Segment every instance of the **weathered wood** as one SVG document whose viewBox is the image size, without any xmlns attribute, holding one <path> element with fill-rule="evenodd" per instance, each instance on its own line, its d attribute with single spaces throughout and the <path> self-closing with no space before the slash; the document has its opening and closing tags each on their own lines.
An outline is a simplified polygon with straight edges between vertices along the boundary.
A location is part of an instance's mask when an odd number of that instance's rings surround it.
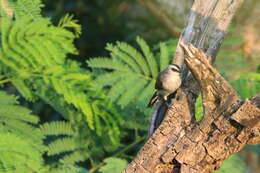
<svg viewBox="0 0 260 173">
<path fill-rule="evenodd" d="M 200 48 L 210 57 L 210 61 L 214 61 L 218 50 L 224 37 L 227 27 L 235 12 L 244 0 L 231 1 L 233 0 L 195 0 L 188 19 L 187 25 L 182 33 L 173 62 L 183 67 L 187 71 L 184 75 L 185 79 L 182 86 L 178 91 L 176 96 L 173 100 L 173 104 L 169 108 L 166 113 L 165 118 L 162 123 L 152 136 L 147 142 L 135 158 L 123 172 L 126 173 L 164 172 L 168 170 L 180 172 L 209 172 L 213 170 L 231 153 L 239 150 L 241 148 L 232 148 L 227 154 L 221 155 L 217 155 L 220 150 L 221 146 L 225 146 L 225 149 L 232 145 L 236 146 L 237 139 L 230 138 L 226 139 L 218 128 L 221 123 L 232 124 L 222 129 L 227 129 L 231 128 L 231 131 L 227 130 L 228 137 L 232 134 L 236 134 L 236 127 L 239 123 L 235 121 L 231 121 L 234 125 L 224 118 L 229 117 L 238 110 L 241 103 L 232 88 L 221 77 L 214 68 L 210 65 L 209 61 L 201 66 L 198 62 L 196 66 L 189 66 L 194 70 L 199 71 L 203 68 L 214 74 L 212 78 L 209 74 L 205 77 L 210 77 L 210 82 L 205 83 L 206 79 L 198 82 L 206 88 L 203 98 L 208 101 L 204 103 L 206 115 L 200 125 L 193 121 L 194 107 L 195 99 L 200 90 L 196 82 L 188 71 L 188 69 L 184 64 L 184 52 L 180 44 L 182 43 L 187 44 L 192 43 L 195 47 Z M 232 91 L 231 95 L 222 91 L 223 87 L 217 81 L 224 82 L 226 87 L 224 91 Z M 214 145 L 218 136 L 221 141 L 216 145 Z M 219 91 L 223 92 L 220 98 L 216 97 Z M 198 73 L 197 79 L 203 79 Z M 209 140 L 209 136 L 214 136 L 214 138 Z M 226 146 L 226 141 L 231 141 Z M 217 123 L 215 125 L 215 119 L 218 119 Z M 200 56 L 205 57 L 202 52 Z M 221 158 L 218 160 L 214 158 L 219 157 Z M 206 103 L 212 104 L 214 105 L 206 105 Z M 207 148 L 212 148 L 212 152 Z M 205 84 L 213 86 L 205 86 Z"/>
</svg>

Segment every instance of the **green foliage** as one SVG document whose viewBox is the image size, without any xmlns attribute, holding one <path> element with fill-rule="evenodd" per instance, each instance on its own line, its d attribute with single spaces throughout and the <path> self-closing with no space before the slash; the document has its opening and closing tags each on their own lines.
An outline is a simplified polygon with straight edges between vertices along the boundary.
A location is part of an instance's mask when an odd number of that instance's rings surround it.
<svg viewBox="0 0 260 173">
<path fill-rule="evenodd" d="M 22 139 L 27 141 L 27 143 L 31 145 L 39 152 L 44 152 L 45 148 L 42 143 L 43 136 L 39 129 L 34 126 L 37 125 L 37 124 L 39 120 L 37 116 L 31 114 L 31 111 L 26 108 L 22 107 L 18 105 L 17 106 L 18 102 L 14 96 L 10 96 L 5 93 L 2 91 L 0 91 L 0 98 L 1 102 L 0 107 L 0 122 L 1 124 L 0 129 L 0 133 L 11 133 L 17 136 Z"/>
<path fill-rule="evenodd" d="M 77 38 L 81 32 L 81 28 L 74 19 L 72 15 L 66 15 L 60 21 L 58 26 L 54 26 L 49 19 L 43 18 L 40 14 L 41 3 L 37 0 L 33 0 L 31 3 L 26 3 L 22 6 L 23 0 L 11 1 L 11 5 L 14 10 L 14 19 L 5 15 L 1 15 L 0 71 L 0 84 L 11 82 L 18 90 L 27 101 L 35 101 L 41 99 L 51 106 L 57 111 L 62 114 L 67 121 L 56 121 L 43 124 L 38 128 L 33 127 L 38 123 L 38 118 L 34 119 L 28 115 L 30 111 L 15 105 L 8 106 L 0 106 L 0 114 L 3 107 L 3 112 L 6 116 L 0 121 L 4 121 L 6 127 L 1 129 L 17 134 L 17 136 L 28 140 L 32 146 L 42 152 L 43 150 L 47 152 L 47 161 L 51 160 L 50 164 L 45 167 L 49 172 L 87 172 L 77 165 L 78 162 L 89 160 L 92 164 L 96 164 L 101 156 L 108 150 L 113 151 L 120 143 L 120 126 L 123 122 L 122 118 L 106 95 L 102 90 L 98 90 L 87 70 L 81 67 L 79 63 L 67 58 L 68 54 L 78 54 L 78 53 L 72 42 Z M 0 101 L 4 103 L 15 103 L 16 99 L 9 97 L 8 99 Z M 22 114 L 11 117 L 17 110 Z M 42 146 L 43 139 L 47 146 Z M 1 14 L 5 13 L 1 8 Z M 25 10 L 27 7 L 32 9 Z"/>
<path fill-rule="evenodd" d="M 221 167 L 216 171 L 213 173 L 234 173 L 232 172 L 239 173 L 243 173 L 247 172 L 247 168 L 248 169 L 245 162 L 244 161 L 239 155 L 235 154 L 232 155 L 222 163 Z"/>
<path fill-rule="evenodd" d="M 40 128 L 42 133 L 46 136 L 51 135 L 66 135 L 70 136 L 74 134 L 75 133 L 72 128 L 70 123 L 63 121 L 58 121 L 49 123 L 48 122 L 43 124 Z"/>
<path fill-rule="evenodd" d="M 91 142 L 87 142 L 83 143 L 82 141 L 76 139 L 80 137 L 76 132 L 71 126 L 72 125 L 68 122 L 60 121 L 57 122 L 45 123 L 40 128 L 42 132 L 46 137 L 48 136 L 55 137 L 54 140 L 49 139 L 50 143 L 49 141 L 47 147 L 47 152 L 48 156 L 58 156 L 62 154 L 64 155 L 58 160 L 59 165 L 59 169 L 62 169 L 69 165 L 73 165 L 79 161 L 83 161 L 89 158 L 89 156 L 86 151 L 86 150 L 88 146 Z M 56 163 L 52 165 L 56 165 L 58 163 Z M 58 169 L 54 167 L 53 169 Z"/>
<path fill-rule="evenodd" d="M 19 172 L 23 173 L 32 172 L 42 172 L 43 159 L 42 159 L 41 155 L 42 153 L 33 147 L 32 147 L 30 142 L 25 138 L 20 137 L 12 133 L 0 133 L 0 145 L 1 149 L 0 156 L 0 172 Z"/>
<path fill-rule="evenodd" d="M 119 158 L 113 157 L 108 157 L 110 158 L 106 158 L 104 161 L 104 162 L 107 163 L 98 170 L 102 173 L 121 173 L 123 170 L 127 165 L 127 161 Z"/>
<path fill-rule="evenodd" d="M 54 172 L 80 172 L 81 168 L 75 165 L 77 162 L 85 160 L 89 158 L 85 147 L 89 147 L 88 144 L 93 144 L 93 142 L 85 143 L 77 141 L 80 135 L 72 128 L 69 122 L 60 121 L 42 124 L 38 129 L 38 117 L 31 114 L 31 111 L 24 107 L 19 106 L 18 103 L 17 98 L 12 95 L 8 95 L 4 92 L 0 90 L 0 124 L 1 122 L 0 131 L 0 145 L 1 149 L 0 156 L 0 172 L 11 171 L 24 173 L 31 172 L 51 172 L 55 170 Z M 43 156 L 46 151 L 49 156 L 64 154 L 62 158 L 60 158 L 58 162 L 55 162 L 49 165 L 45 165 Z M 55 140 L 51 140 L 46 147 L 44 144 L 44 140 L 49 136 L 56 136 Z M 50 141 L 49 137 L 47 141 Z M 71 153 L 64 153 L 69 152 Z"/>
<path fill-rule="evenodd" d="M 15 17 L 18 18 L 25 16 L 29 16 L 34 19 L 37 19 L 41 17 L 41 8 L 45 7 L 44 6 L 41 1 L 42 0 L 29 0 L 31 1 L 25 0 L 17 0 L 15 1 L 8 1 L 10 5 L 11 8 L 14 9 L 15 13 Z"/>
<path fill-rule="evenodd" d="M 0 146 L 1 150 L 0 155 L 0 172 L 11 171 L 18 171 L 22 173 L 37 171 L 40 172 L 43 168 L 43 160 L 42 155 L 46 149 L 44 145 L 42 140 L 44 136 L 36 126 L 38 122 L 38 117 L 31 114 L 31 111 L 25 108 L 18 105 L 17 98 L 12 95 L 11 96 L 0 90 Z"/>
<path fill-rule="evenodd" d="M 139 37 L 138 36 L 136 40 L 141 50 L 141 52 L 136 49 L 128 44 L 123 42 L 118 42 L 114 45 L 108 43 L 106 48 L 110 53 L 110 57 L 99 57 L 91 59 L 87 62 L 90 67 L 99 69 L 104 70 L 100 73 L 96 74 L 96 83 L 103 88 L 109 87 L 108 97 L 112 100 L 116 102 L 123 107 L 133 103 L 137 106 L 143 110 L 153 92 L 154 88 L 155 81 L 159 71 L 162 71 L 169 63 L 171 59 L 172 51 L 172 45 L 164 43 L 159 43 L 160 52 L 156 54 L 153 53 L 150 48 L 144 40 Z"/>
<path fill-rule="evenodd" d="M 12 3 L 15 15 L 15 20 L 12 20 L 8 17 L 3 17 L 1 21 L 1 32 L 0 63 L 1 71 L 5 81 L 11 81 L 12 83 L 27 100 L 34 101 L 39 98 L 42 99 L 52 106 L 66 118 L 75 123 L 78 121 L 86 121 L 89 129 L 94 130 L 100 137 L 102 133 L 108 135 L 113 144 L 118 144 L 120 131 L 119 126 L 122 120 L 109 101 L 105 101 L 107 97 L 101 92 L 96 92 L 94 87 L 90 85 L 92 81 L 91 77 L 85 69 L 81 68 L 77 62 L 67 59 L 67 54 L 76 54 L 78 53 L 73 44 L 74 39 L 78 37 L 81 32 L 81 28 L 72 17 L 72 15 L 66 15 L 60 21 L 58 26 L 51 25 L 50 20 L 41 17 L 39 12 L 41 5 L 40 1 L 35 0 L 30 3 L 26 3 L 22 6 L 24 0 L 19 0 Z M 74 30 L 74 33 L 66 29 L 68 28 Z M 101 128 L 104 124 L 107 128 Z M 109 133 L 104 133 L 104 129 Z M 25 9 L 33 8 L 29 10 Z M 102 108 L 107 107 L 107 109 Z"/>
<path fill-rule="evenodd" d="M 238 79 L 232 82 L 231 83 L 231 84 L 237 91 L 242 98 L 250 98 L 256 94 L 259 93 L 260 89 L 260 73 L 250 73 L 246 75 L 243 75 Z"/>
<path fill-rule="evenodd" d="M 75 16 L 67 14 L 59 21 L 58 27 L 64 28 L 68 27 L 66 28 L 73 28 L 77 37 L 78 36 L 81 34 L 81 25 L 78 24 L 78 20 L 72 18 Z"/>
</svg>

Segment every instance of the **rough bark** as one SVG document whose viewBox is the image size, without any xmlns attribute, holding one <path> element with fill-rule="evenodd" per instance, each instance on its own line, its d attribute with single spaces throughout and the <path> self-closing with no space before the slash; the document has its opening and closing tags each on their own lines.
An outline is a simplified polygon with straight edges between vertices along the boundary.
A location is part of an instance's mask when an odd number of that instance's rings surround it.
<svg viewBox="0 0 260 173">
<path fill-rule="evenodd" d="M 231 1 L 233 0 L 195 0 L 189 16 L 188 22 L 181 36 L 173 62 L 183 66 L 186 70 L 182 87 L 178 90 L 175 98 L 173 98 L 173 104 L 167 109 L 158 113 L 166 113 L 164 120 L 156 131 L 139 152 L 135 159 L 129 164 L 123 173 L 141 173 L 180 172 L 184 173 L 201 172 L 211 172 L 220 166 L 223 160 L 233 153 L 238 152 L 246 143 L 258 143 L 260 138 L 260 107 L 259 103 L 260 95 L 248 100 L 241 101 L 238 97 L 235 91 L 221 76 L 211 64 L 214 60 L 225 34 L 226 29 L 232 18 L 235 12 L 244 0 Z M 193 118 L 194 110 L 194 103 L 197 95 L 201 89 L 203 97 L 204 113 L 204 119 L 199 123 L 195 122 Z M 192 73 L 188 72 L 187 64 Z M 186 65 L 184 65 L 184 56 Z"/>
</svg>

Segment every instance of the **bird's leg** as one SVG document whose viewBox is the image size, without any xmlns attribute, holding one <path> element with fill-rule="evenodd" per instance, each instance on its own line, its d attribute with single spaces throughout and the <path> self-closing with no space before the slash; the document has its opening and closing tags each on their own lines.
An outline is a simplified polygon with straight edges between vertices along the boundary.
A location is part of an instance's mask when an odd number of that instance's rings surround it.
<svg viewBox="0 0 260 173">
<path fill-rule="evenodd" d="M 176 97 L 177 92 L 176 91 L 167 96 L 164 96 L 163 99 L 168 107 L 172 104 L 172 100 Z"/>
<path fill-rule="evenodd" d="M 167 105 L 168 108 L 170 105 L 168 102 L 168 96 L 164 95 L 166 96 L 163 96 L 163 100 L 166 105 Z"/>
<path fill-rule="evenodd" d="M 163 95 L 163 99 L 166 103 L 167 102 L 168 96 L 166 94 L 164 97 Z"/>
</svg>

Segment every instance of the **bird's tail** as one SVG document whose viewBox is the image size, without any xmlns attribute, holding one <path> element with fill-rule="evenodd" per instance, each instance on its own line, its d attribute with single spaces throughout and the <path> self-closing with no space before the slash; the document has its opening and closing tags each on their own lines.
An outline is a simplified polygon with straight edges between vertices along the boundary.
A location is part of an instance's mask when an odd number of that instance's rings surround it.
<svg viewBox="0 0 260 173">
<path fill-rule="evenodd" d="M 151 98 L 147 105 L 147 107 L 152 107 L 154 104 L 158 99 L 157 92 L 155 92 Z"/>
</svg>

